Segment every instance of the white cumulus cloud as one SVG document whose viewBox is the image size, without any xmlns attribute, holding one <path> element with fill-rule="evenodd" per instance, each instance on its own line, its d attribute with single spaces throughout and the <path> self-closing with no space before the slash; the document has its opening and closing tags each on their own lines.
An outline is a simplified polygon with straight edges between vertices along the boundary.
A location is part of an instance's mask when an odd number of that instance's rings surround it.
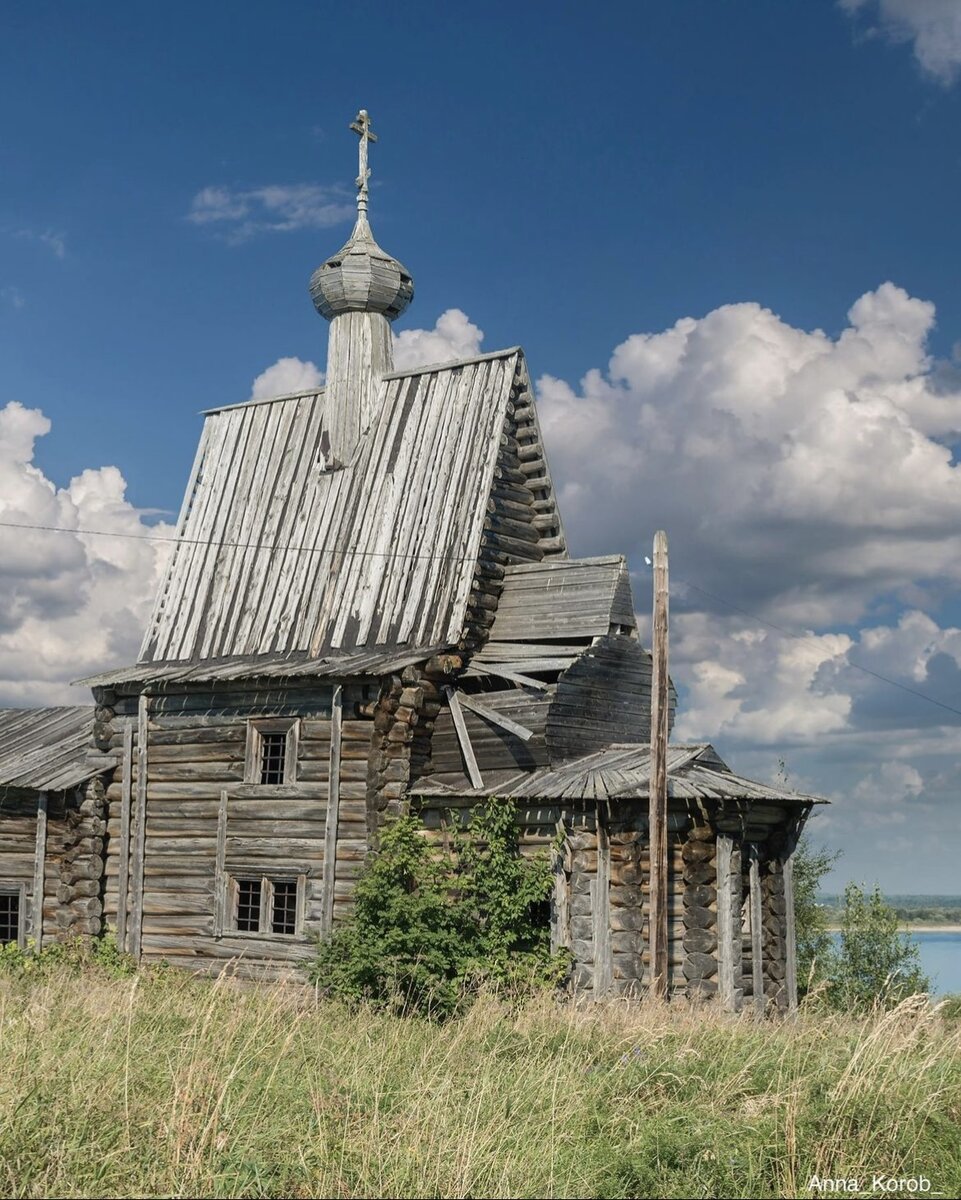
<svg viewBox="0 0 961 1200">
<path fill-rule="evenodd" d="M 312 390 L 322 387 L 324 382 L 324 373 L 311 361 L 290 356 L 280 358 L 255 378 L 252 386 L 251 399 L 266 399 L 302 391 Z"/>
<path fill-rule="evenodd" d="M 851 15 L 877 19 L 877 24 L 867 26 L 871 33 L 882 33 L 894 42 L 911 42 L 914 54 L 923 71 L 945 86 L 951 86 L 961 71 L 961 4 L 956 0 L 839 0 L 840 6 Z"/>
<path fill-rule="evenodd" d="M 39 411 L 13 401 L 0 410 L 0 532 L 0 587 L 5 601 L 0 612 L 0 705 L 17 706 L 34 704 L 87 702 L 90 694 L 67 685 L 73 679 L 116 664 L 135 661 L 169 547 L 167 542 L 142 540 L 145 535 L 162 536 L 172 532 L 168 525 L 147 526 L 139 512 L 125 498 L 125 481 L 116 466 L 84 470 L 62 488 L 46 477 L 34 462 L 34 441 L 50 432 L 50 421 Z M 67 533 L 13 527 L 25 525 L 62 527 Z"/>
<path fill-rule="evenodd" d="M 420 366 L 471 357 L 479 354 L 484 334 L 459 308 L 450 308 L 440 315 L 432 329 L 415 329 L 402 331 L 394 336 L 394 362 L 396 370 L 407 370 Z"/>
</svg>

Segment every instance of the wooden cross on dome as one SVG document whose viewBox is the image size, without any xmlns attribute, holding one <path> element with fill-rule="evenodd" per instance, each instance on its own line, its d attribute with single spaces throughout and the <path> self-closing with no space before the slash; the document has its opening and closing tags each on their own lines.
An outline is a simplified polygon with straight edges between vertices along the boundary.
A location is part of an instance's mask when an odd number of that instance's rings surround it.
<svg viewBox="0 0 961 1200">
<path fill-rule="evenodd" d="M 360 136 L 359 153 L 359 172 L 356 182 L 358 189 L 358 207 L 365 210 L 367 206 L 368 192 L 368 181 L 370 174 L 370 170 L 368 166 L 368 143 L 377 141 L 377 136 L 371 129 L 368 111 L 361 109 L 349 128 Z"/>
</svg>

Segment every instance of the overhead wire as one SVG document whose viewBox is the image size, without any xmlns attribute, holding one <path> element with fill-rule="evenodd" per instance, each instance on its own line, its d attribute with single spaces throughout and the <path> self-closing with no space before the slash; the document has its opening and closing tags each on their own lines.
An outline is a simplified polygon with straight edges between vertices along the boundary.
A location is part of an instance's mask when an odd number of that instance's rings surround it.
<svg viewBox="0 0 961 1200">
<path fill-rule="evenodd" d="M 114 537 L 131 540 L 224 548 L 250 549 L 321 554 L 334 554 L 342 556 L 435 561 L 458 563 L 472 560 L 469 556 L 408 552 L 395 550 L 381 551 L 319 547 L 306 545 L 190 538 L 172 534 L 145 534 L 121 531 L 72 528 L 36 523 L 23 523 L 0 520 L 0 528 L 90 536 Z M 698 584 L 673 574 L 672 579 L 716 602 L 792 640 L 804 641 L 809 635 L 790 630 Z M 961 710 L 917 689 L 904 684 L 848 658 L 846 665 L 888 685 L 960 717 Z"/>
</svg>

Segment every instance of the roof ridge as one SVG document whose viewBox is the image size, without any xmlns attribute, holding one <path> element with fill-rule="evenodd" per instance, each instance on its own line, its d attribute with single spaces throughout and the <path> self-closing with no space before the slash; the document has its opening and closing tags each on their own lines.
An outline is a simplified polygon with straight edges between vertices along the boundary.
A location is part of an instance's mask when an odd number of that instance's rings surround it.
<svg viewBox="0 0 961 1200">
<path fill-rule="evenodd" d="M 403 370 L 396 370 L 381 376 L 382 380 L 394 380 L 422 374 L 427 374 L 473 364 L 494 359 L 508 357 L 513 354 L 523 354 L 523 349 L 519 344 L 505 349 L 494 351 L 458 359 L 425 364 Z"/>
<path fill-rule="evenodd" d="M 222 405 L 200 411 L 200 415 L 210 415 L 225 411 L 272 403 L 309 396 L 317 396 L 325 392 L 327 386 L 321 385 L 315 387 L 269 397 L 257 398 L 251 398 L 246 401 Z"/>
</svg>

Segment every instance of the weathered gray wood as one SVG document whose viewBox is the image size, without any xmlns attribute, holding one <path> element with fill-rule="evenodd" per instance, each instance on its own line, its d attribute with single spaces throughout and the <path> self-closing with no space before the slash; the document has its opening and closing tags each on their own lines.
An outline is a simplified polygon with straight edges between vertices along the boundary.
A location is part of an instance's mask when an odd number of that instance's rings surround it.
<svg viewBox="0 0 961 1200">
<path fill-rule="evenodd" d="M 669 727 L 668 635 L 668 546 L 666 533 L 657 531 L 654 541 L 654 583 L 652 645 L 653 672 L 652 687 L 651 754 L 649 798 L 650 880 L 651 891 L 650 902 L 649 941 L 652 964 L 650 990 L 653 996 L 666 1000 L 668 991 L 667 910 L 667 746 Z"/>
<path fill-rule="evenodd" d="M 120 806 L 120 829 L 118 859 L 117 942 L 121 948 L 126 947 L 129 899 L 130 841 L 133 765 L 133 722 L 129 718 L 123 721 L 122 774 L 122 786 Z"/>
<path fill-rule="evenodd" d="M 717 936 L 718 994 L 721 1005 L 727 1011 L 735 1011 L 734 940 L 734 915 L 732 909 L 732 857 L 733 841 L 728 835 L 719 834 L 717 838 Z"/>
<path fill-rule="evenodd" d="M 333 923 L 334 900 L 340 797 L 340 762 L 342 738 L 342 690 L 339 686 L 335 688 L 332 707 L 329 773 L 329 794 L 327 806 L 321 898 L 321 932 L 326 934 L 331 931 Z"/>
<path fill-rule="evenodd" d="M 752 843 L 749 852 L 749 892 L 752 974 L 752 985 L 755 1015 L 762 1018 L 765 1011 L 765 1004 L 763 974 L 763 913 L 758 850 L 757 845 Z"/>
<path fill-rule="evenodd" d="M 518 684 L 524 687 L 545 691 L 551 686 L 547 683 L 517 671 L 513 671 L 500 665 L 485 661 L 478 669 L 485 673 L 497 676 Z"/>
<path fill-rule="evenodd" d="M 794 884 L 794 861 L 797 839 L 796 833 L 792 831 L 785 849 L 782 868 L 785 909 L 785 983 L 788 1011 L 796 1012 L 798 1004 L 796 920 Z"/>
<path fill-rule="evenodd" d="M 221 792 L 218 808 L 216 854 L 214 884 L 214 935 L 220 938 L 224 934 L 226 922 L 227 885 L 226 868 L 227 825 L 228 811 L 228 793 L 226 789 Z"/>
<path fill-rule="evenodd" d="M 39 791 L 37 800 L 34 867 L 32 901 L 32 932 L 36 950 L 42 950 L 43 934 L 44 871 L 46 856 L 48 804 L 47 791 Z"/>
<path fill-rule="evenodd" d="M 591 898 L 592 932 L 594 951 L 594 993 L 596 1000 L 609 995 L 613 976 L 613 966 L 611 940 L 610 883 L 611 862 L 609 837 L 605 822 L 599 818 L 597 832 L 597 873 L 591 881 Z"/>
<path fill-rule="evenodd" d="M 475 697 L 460 690 L 457 695 L 461 705 L 469 709 L 482 718 L 504 729 L 524 741 L 528 741 L 534 735 L 534 731 L 513 720 L 505 714 L 498 712 L 487 706 L 477 701 Z"/>
<path fill-rule="evenodd" d="M 451 687 L 445 685 L 444 692 L 447 699 L 467 773 L 473 787 L 480 788 L 484 786 L 483 777 L 478 766 L 459 700 L 458 693 Z"/>
<path fill-rule="evenodd" d="M 136 960 L 140 961 L 143 926 L 143 903 L 147 813 L 148 761 L 148 736 L 149 702 L 146 692 L 139 696 L 137 727 L 137 771 L 134 846 L 131 873 L 131 891 L 128 951 Z"/>
</svg>

